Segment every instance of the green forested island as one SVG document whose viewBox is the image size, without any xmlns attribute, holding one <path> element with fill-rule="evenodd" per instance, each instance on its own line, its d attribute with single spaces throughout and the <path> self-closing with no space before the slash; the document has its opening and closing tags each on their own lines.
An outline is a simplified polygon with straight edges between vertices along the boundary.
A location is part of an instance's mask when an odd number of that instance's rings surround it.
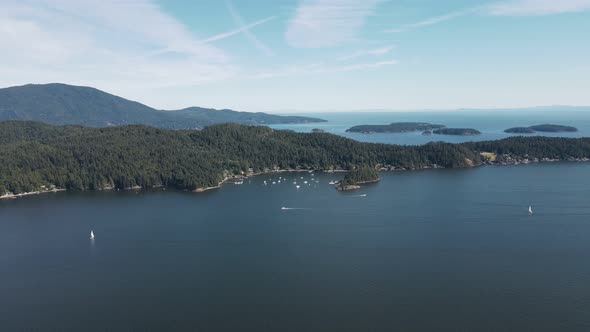
<svg viewBox="0 0 590 332">
<path fill-rule="evenodd" d="M 444 135 L 468 136 L 479 135 L 482 133 L 481 132 L 475 129 L 469 128 L 442 128 L 434 130 L 433 129 L 433 134 Z"/>
<path fill-rule="evenodd" d="M 543 124 L 539 125 L 536 125 L 528 127 L 516 127 L 510 128 L 505 130 L 506 133 L 521 133 L 526 134 L 538 132 L 576 132 L 578 129 L 574 127 L 570 126 L 559 125 L 551 124 Z"/>
<path fill-rule="evenodd" d="M 535 130 L 530 127 L 514 127 L 504 130 L 504 132 L 509 133 L 527 134 L 531 134 L 536 132 Z"/>
<path fill-rule="evenodd" d="M 380 180 L 379 173 L 374 167 L 369 167 L 365 166 L 357 168 L 346 173 L 343 180 L 340 181 L 336 187 L 337 190 L 345 191 L 352 190 L 360 188 L 361 184 L 376 182 Z"/>
<path fill-rule="evenodd" d="M 322 119 L 299 116 L 283 116 L 264 113 L 242 112 L 226 109 L 219 110 L 199 107 L 190 107 L 179 110 L 168 111 L 158 110 L 137 102 L 128 100 L 90 87 L 75 86 L 56 83 L 50 84 L 32 84 L 0 89 L 0 120 L 26 120 L 39 121 L 52 124 L 75 124 L 88 126 L 101 127 L 134 124 L 141 124 L 170 129 L 189 129 L 202 128 L 209 125 L 229 122 L 252 125 L 257 124 L 280 124 L 326 122 Z"/>
<path fill-rule="evenodd" d="M 214 125 L 201 130 L 170 130 L 139 125 L 98 128 L 69 125 L 57 126 L 27 121 L 0 121 L 0 193 L 21 193 L 54 188 L 86 190 L 164 186 L 190 190 L 217 186 L 221 182 L 235 175 L 243 175 L 280 170 L 350 170 L 367 167 L 383 170 L 406 170 L 439 167 L 449 168 L 474 166 L 489 163 L 501 164 L 550 160 L 586 160 L 590 155 L 590 138 L 513 137 L 497 141 L 456 144 L 435 142 L 419 146 L 405 146 L 384 144 L 364 143 L 327 133 L 300 133 L 276 130 L 263 126 L 247 126 L 235 124 Z M 493 160 L 482 152 L 495 155 Z"/>
<path fill-rule="evenodd" d="M 445 127 L 444 125 L 440 125 L 427 123 L 413 122 L 397 122 L 386 125 L 362 125 L 354 126 L 346 130 L 346 132 L 367 133 L 400 133 L 418 131 L 424 131 L 436 129 Z"/>
</svg>

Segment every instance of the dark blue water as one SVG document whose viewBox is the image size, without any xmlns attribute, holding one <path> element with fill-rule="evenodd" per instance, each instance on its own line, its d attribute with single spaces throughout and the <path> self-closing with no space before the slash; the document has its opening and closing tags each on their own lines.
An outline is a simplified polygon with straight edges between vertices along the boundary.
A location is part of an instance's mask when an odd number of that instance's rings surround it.
<svg viewBox="0 0 590 332">
<path fill-rule="evenodd" d="M 327 183 L 342 176 L 337 174 L 316 174 L 312 183 L 310 174 L 284 175 L 290 179 L 266 187 L 262 181 L 272 179 L 267 175 L 249 179 L 242 185 L 225 185 L 222 189 L 201 194 L 174 191 L 57 193 L 0 202 L 0 328 L 4 331 L 23 329 L 88 331 L 99 330 L 319 331 L 585 331 L 590 330 L 590 164 L 567 163 L 504 167 L 384 173 L 381 182 L 350 193 L 337 192 Z M 87 237 L 93 228 L 97 238 L 93 242 Z M 528 205 L 533 205 L 534 215 L 527 215 Z M 292 181 L 303 185 L 298 191 Z"/>
<path fill-rule="evenodd" d="M 547 123 L 574 126 L 580 130 L 574 133 L 538 133 L 534 135 L 576 137 L 590 137 L 590 108 L 581 108 L 553 107 L 555 108 L 520 110 L 501 109 L 497 110 L 481 110 L 471 111 L 467 110 L 453 111 L 389 112 L 335 113 L 300 114 L 322 118 L 329 121 L 324 123 L 288 125 L 273 125 L 272 127 L 278 129 L 287 129 L 304 132 L 309 132 L 315 127 L 329 132 L 361 141 L 410 145 L 424 144 L 433 141 L 443 141 L 457 143 L 468 141 L 497 140 L 518 134 L 503 133 L 505 129 L 521 126 L 528 126 Z M 483 133 L 477 136 L 461 136 L 439 135 L 423 136 L 422 132 L 400 133 L 377 133 L 373 134 L 351 133 L 345 133 L 346 129 L 356 125 L 367 124 L 388 124 L 394 122 L 427 122 L 457 128 L 475 128 Z"/>
</svg>

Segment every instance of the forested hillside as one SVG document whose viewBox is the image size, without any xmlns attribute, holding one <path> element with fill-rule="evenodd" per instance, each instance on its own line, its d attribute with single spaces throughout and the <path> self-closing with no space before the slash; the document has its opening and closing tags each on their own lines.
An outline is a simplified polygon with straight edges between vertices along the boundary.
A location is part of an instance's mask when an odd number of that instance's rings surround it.
<svg viewBox="0 0 590 332">
<path fill-rule="evenodd" d="M 75 126 L 53 126 L 37 122 L 19 121 L 0 122 L 0 193 L 18 193 L 36 190 L 43 186 L 70 189 L 93 189 L 164 186 L 192 190 L 216 185 L 228 175 L 246 172 L 251 168 L 255 172 L 277 169 L 353 169 L 359 167 L 384 167 L 402 169 L 416 169 L 434 166 L 452 168 L 482 164 L 480 152 L 485 151 L 501 154 L 510 154 L 561 159 L 590 157 L 590 139 L 531 137 L 515 137 L 498 141 L 458 144 L 436 142 L 420 146 L 406 146 L 365 143 L 326 133 L 301 133 L 273 130 L 267 127 L 230 124 L 215 125 L 202 130 L 169 130 L 139 125 L 99 128 Z"/>
<path fill-rule="evenodd" d="M 155 109 L 140 103 L 119 97 L 94 88 L 53 83 L 51 84 L 32 84 L 0 89 L 0 120 L 28 120 L 39 121 L 51 124 L 75 124 L 88 126 L 101 127 L 132 124 L 141 124 L 170 129 L 189 129 L 202 128 L 209 125 L 230 122 L 244 124 L 273 124 L 323 122 L 321 119 L 298 116 L 283 116 L 263 113 L 241 112 L 226 109 L 220 110 L 197 107 L 191 107 L 174 111 L 164 111 Z"/>
</svg>

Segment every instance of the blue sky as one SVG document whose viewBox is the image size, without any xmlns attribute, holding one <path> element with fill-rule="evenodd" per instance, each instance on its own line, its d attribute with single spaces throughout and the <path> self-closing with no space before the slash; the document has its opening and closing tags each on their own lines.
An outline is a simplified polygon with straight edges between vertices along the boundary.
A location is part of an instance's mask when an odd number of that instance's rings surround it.
<svg viewBox="0 0 590 332">
<path fill-rule="evenodd" d="M 0 55 L 0 86 L 54 82 L 93 86 L 158 108 L 171 109 L 195 105 L 206 107 L 278 112 L 309 111 L 442 109 L 521 107 L 547 105 L 590 105 L 590 0 L 274 0 L 85 0 L 1 0 L 0 5 L 0 34 L 3 45 Z"/>
</svg>

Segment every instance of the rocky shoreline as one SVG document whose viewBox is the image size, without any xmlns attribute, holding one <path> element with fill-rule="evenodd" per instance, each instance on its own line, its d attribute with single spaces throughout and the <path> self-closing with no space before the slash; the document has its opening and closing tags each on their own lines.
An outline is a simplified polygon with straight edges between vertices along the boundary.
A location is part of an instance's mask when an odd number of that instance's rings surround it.
<svg viewBox="0 0 590 332">
<path fill-rule="evenodd" d="M 497 155 L 483 162 L 482 165 L 490 165 L 503 166 L 512 165 L 527 164 L 538 163 L 561 162 L 589 162 L 590 158 L 575 158 L 571 157 L 566 159 L 552 158 L 539 158 L 529 157 L 528 155 L 522 156 L 518 156 L 511 154 L 504 154 L 500 155 Z"/>
<path fill-rule="evenodd" d="M 376 179 L 376 180 L 363 181 L 357 182 L 354 184 L 349 185 L 341 186 L 337 184 L 335 188 L 339 191 L 348 191 L 360 189 L 363 186 L 361 185 L 367 184 L 376 183 L 380 181 L 380 179 Z"/>
</svg>

